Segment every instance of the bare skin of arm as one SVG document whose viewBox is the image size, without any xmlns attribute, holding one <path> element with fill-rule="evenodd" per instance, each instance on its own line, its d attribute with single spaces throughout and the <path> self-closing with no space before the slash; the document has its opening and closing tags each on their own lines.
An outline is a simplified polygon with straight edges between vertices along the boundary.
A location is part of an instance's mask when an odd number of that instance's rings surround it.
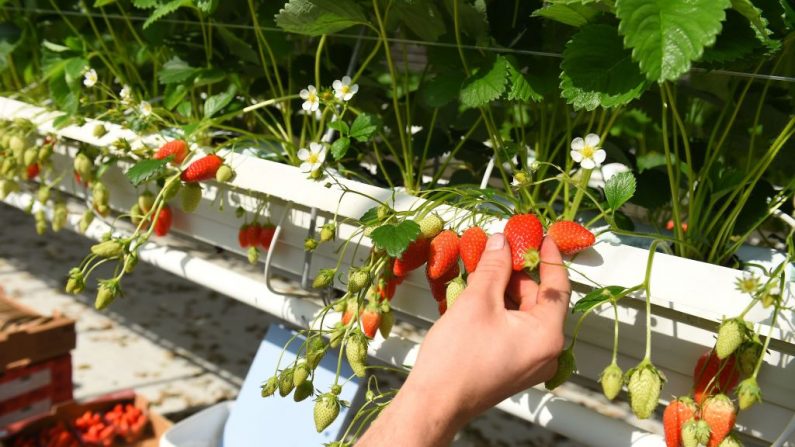
<svg viewBox="0 0 795 447">
<path fill-rule="evenodd" d="M 470 275 L 467 287 L 451 309 L 431 328 L 422 345 L 416 362 L 404 385 L 391 403 L 381 414 L 357 443 L 357 447 L 401 446 L 418 447 L 448 445 L 459 430 L 474 417 L 512 395 L 551 378 L 557 367 L 557 358 L 564 345 L 563 324 L 569 306 L 570 288 L 567 271 L 562 265 L 561 256 L 552 239 L 545 239 L 541 246 L 540 285 L 533 281 L 523 272 L 512 272 L 510 250 L 502 234 L 491 235 L 475 272 Z"/>
</svg>

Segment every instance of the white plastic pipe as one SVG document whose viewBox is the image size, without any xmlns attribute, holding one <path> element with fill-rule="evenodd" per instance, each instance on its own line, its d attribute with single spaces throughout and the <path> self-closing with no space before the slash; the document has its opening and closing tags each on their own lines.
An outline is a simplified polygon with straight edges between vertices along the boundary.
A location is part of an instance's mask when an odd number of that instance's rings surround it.
<svg viewBox="0 0 795 447">
<path fill-rule="evenodd" d="M 303 299 L 272 293 L 261 280 L 250 275 L 237 272 L 218 262 L 211 261 L 189 251 L 163 245 L 157 242 L 148 242 L 140 250 L 138 258 L 154 266 L 255 307 L 297 326 L 306 327 L 315 317 L 322 308 L 317 300 Z M 665 445 L 662 437 L 643 431 L 624 422 L 598 413 L 585 407 L 541 389 L 532 388 L 517 394 L 497 405 L 499 409 L 580 442 L 596 447 L 632 446 L 637 447 L 660 447 Z M 379 360 L 397 367 L 414 365 L 420 344 L 405 338 L 392 336 L 387 341 L 379 336 L 369 345 L 369 354 Z M 24 192 L 10 194 L 4 202 L 21 209 L 26 208 L 33 199 L 32 194 Z M 95 219 L 84 234 L 97 240 L 111 228 L 104 223 Z M 68 228 L 75 230 L 79 222 L 79 216 L 71 213 Z M 74 201 L 70 201 L 70 208 L 81 206 Z"/>
</svg>

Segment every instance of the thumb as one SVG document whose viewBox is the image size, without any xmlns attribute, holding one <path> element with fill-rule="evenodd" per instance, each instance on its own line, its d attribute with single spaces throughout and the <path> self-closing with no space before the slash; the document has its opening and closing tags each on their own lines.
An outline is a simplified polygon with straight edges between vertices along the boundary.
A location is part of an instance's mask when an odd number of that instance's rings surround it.
<svg viewBox="0 0 795 447">
<path fill-rule="evenodd" d="M 502 233 L 498 233 L 491 236 L 488 240 L 483 253 L 475 270 L 468 278 L 467 292 L 474 295 L 487 295 L 478 300 L 487 300 L 503 305 L 504 295 L 509 282 L 512 271 L 512 265 L 510 249 Z"/>
</svg>

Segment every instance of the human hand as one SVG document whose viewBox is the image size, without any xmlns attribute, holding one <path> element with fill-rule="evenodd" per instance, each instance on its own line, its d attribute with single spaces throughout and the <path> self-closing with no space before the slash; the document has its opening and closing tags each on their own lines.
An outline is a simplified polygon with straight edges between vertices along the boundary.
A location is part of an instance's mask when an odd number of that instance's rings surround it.
<svg viewBox="0 0 795 447">
<path fill-rule="evenodd" d="M 557 358 L 564 345 L 563 325 L 568 308 L 570 293 L 568 275 L 556 245 L 547 237 L 540 248 L 540 285 L 523 273 L 512 271 L 510 249 L 502 233 L 491 236 L 476 270 L 469 277 L 467 287 L 444 316 L 437 321 L 426 336 L 414 367 L 402 389 L 358 445 L 384 445 L 377 440 L 399 440 L 398 445 L 437 445 L 449 443 L 455 433 L 473 417 L 514 394 L 551 378 L 557 369 Z"/>
</svg>

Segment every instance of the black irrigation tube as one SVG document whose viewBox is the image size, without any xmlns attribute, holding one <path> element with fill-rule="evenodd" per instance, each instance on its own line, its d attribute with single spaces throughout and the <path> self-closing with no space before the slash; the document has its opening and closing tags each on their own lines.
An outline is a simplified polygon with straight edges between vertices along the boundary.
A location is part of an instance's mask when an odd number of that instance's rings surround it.
<svg viewBox="0 0 795 447">
<path fill-rule="evenodd" d="M 82 17 L 88 16 L 97 18 L 124 19 L 141 22 L 146 21 L 149 17 L 136 15 L 128 16 L 110 13 L 104 15 L 72 11 L 60 11 L 38 8 L 23 8 L 11 6 L 5 6 L 1 10 L 47 14 L 60 14 L 69 16 Z M 709 69 L 698 67 L 692 67 L 690 71 L 694 72 L 773 81 L 795 83 L 795 76 L 788 76 L 742 72 L 720 69 Z M 467 50 L 485 51 L 497 53 L 535 56 L 557 58 L 563 58 L 561 53 L 500 47 L 488 47 L 464 44 L 460 47 Z M 457 44 L 444 42 L 435 42 L 411 39 L 391 37 L 386 39 L 390 43 L 397 43 L 421 46 L 429 46 L 454 49 L 458 48 Z M 349 39 L 357 39 L 374 41 L 381 40 L 376 36 L 368 36 L 359 34 L 341 33 L 333 33 L 334 37 Z M 254 26 L 250 25 L 214 22 L 210 21 L 207 25 L 234 29 L 255 30 Z M 162 18 L 157 21 L 174 24 L 191 25 L 197 25 L 201 22 L 188 20 Z M 259 26 L 260 31 L 286 33 L 289 32 L 277 27 Z"/>
</svg>

